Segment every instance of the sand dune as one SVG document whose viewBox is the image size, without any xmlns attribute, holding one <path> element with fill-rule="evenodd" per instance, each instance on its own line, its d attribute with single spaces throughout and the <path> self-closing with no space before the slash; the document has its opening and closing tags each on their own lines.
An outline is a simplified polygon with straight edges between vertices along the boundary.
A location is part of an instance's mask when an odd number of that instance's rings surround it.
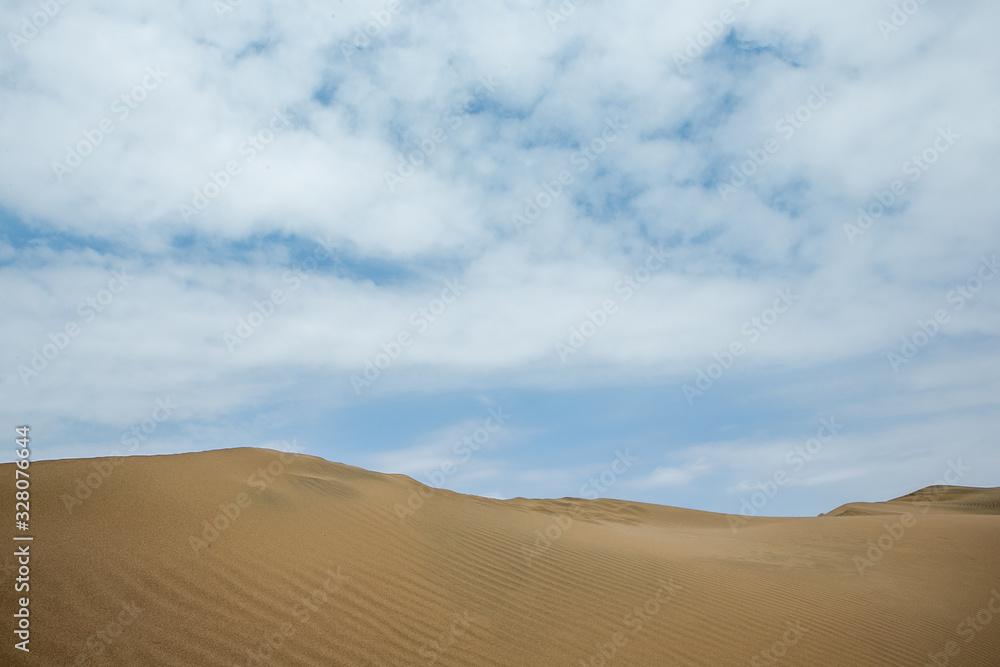
<svg viewBox="0 0 1000 667">
<path fill-rule="evenodd" d="M 920 513 L 951 514 L 1000 515 L 1000 493 L 995 489 L 989 489 L 946 486 L 932 486 L 890 501 L 877 503 L 850 503 L 830 512 L 829 516 L 900 514 L 911 512 L 916 508 Z"/>
<path fill-rule="evenodd" d="M 817 518 L 749 519 L 614 500 L 492 500 L 430 489 L 404 476 L 378 474 L 312 457 L 255 449 L 235 449 L 184 455 L 42 462 L 32 464 L 31 653 L 16 652 L 8 629 L 2 664 L 71 665 L 495 665 L 499 666 L 664 665 L 999 666 L 1000 662 L 1000 489 L 937 487 L 883 503 L 854 503 Z M 0 466 L 4 497 L 13 498 L 13 465 Z M 2 604 L 10 628 L 16 594 L 5 584 Z M 15 558 L 0 557 L 9 581 L 14 577 Z M 7 526 L 14 522 L 12 502 L 3 504 Z"/>
</svg>

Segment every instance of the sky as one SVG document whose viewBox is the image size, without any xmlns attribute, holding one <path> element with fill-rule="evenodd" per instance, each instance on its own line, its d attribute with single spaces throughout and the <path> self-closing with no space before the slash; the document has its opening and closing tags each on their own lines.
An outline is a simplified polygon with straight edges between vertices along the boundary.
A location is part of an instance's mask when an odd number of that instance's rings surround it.
<svg viewBox="0 0 1000 667">
<path fill-rule="evenodd" d="M 659 3 L 593 0 L 243 2 L 224 0 L 125 3 L 11 0 L 0 7 L 5 44 L 0 45 L 0 420 L 10 431 L 0 461 L 14 460 L 14 426 L 31 425 L 33 459 L 166 454 L 238 447 L 285 448 L 461 492 L 492 497 L 608 497 L 742 515 L 811 516 L 848 502 L 887 500 L 936 483 L 999 485 L 1000 174 L 1000 6 L 993 2 L 882 1 L 688 0 Z"/>
</svg>

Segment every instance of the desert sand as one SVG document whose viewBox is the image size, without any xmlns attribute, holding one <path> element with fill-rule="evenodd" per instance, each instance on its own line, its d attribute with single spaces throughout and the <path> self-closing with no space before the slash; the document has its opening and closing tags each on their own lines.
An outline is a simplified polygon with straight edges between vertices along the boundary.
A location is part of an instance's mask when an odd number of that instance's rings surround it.
<svg viewBox="0 0 1000 667">
<path fill-rule="evenodd" d="M 854 503 L 811 518 L 745 518 L 616 500 L 494 500 L 431 489 L 407 477 L 375 473 L 313 457 L 259 449 L 232 449 L 180 455 L 38 462 L 31 465 L 30 654 L 13 649 L 12 615 L 20 595 L 6 582 L 1 597 L 7 628 L 0 658 L 3 665 L 335 665 L 544 666 L 619 665 L 1000 666 L 1000 489 L 938 487 L 883 503 Z M 5 525 L 13 526 L 14 464 L 0 469 Z M 17 566 L 12 546 L 0 560 L 7 582 L 14 580 Z"/>
</svg>

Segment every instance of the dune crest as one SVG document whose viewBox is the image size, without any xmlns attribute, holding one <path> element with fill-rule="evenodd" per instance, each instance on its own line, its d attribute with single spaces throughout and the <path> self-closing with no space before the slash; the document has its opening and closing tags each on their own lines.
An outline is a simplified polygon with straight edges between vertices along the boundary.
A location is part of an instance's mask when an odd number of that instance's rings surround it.
<svg viewBox="0 0 1000 667">
<path fill-rule="evenodd" d="M 916 511 L 920 513 L 984 515 L 1000 515 L 1000 488 L 980 488 L 949 486 L 931 486 L 889 501 L 874 503 L 848 503 L 830 512 L 825 516 L 859 516 L 889 514 L 899 514 Z"/>
</svg>

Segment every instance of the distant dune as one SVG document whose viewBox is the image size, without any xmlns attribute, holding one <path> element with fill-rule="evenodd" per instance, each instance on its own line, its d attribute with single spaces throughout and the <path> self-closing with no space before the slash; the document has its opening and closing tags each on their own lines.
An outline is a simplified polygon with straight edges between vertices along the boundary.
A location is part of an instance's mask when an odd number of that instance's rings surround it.
<svg viewBox="0 0 1000 667">
<path fill-rule="evenodd" d="M 853 503 L 812 518 L 746 518 L 614 500 L 494 500 L 431 489 L 403 476 L 379 474 L 313 457 L 255 449 L 234 449 L 182 455 L 40 462 L 32 464 L 30 593 L 16 593 L 4 582 L 2 602 L 7 628 L 0 658 L 3 665 L 356 666 L 729 666 L 1000 666 L 1000 489 L 934 487 L 884 503 Z M 12 614 L 21 595 L 30 595 L 31 654 L 15 651 Z M 5 526 L 14 526 L 14 465 L 0 469 Z M 18 567 L 13 546 L 0 559 L 8 583 Z"/>
</svg>

